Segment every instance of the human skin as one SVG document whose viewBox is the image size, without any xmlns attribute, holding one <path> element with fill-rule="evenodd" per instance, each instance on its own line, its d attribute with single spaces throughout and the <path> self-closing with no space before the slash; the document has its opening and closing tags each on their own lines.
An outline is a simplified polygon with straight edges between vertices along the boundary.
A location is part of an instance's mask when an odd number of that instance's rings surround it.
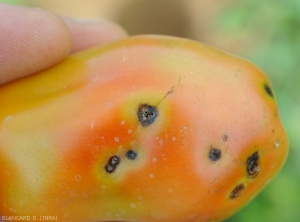
<svg viewBox="0 0 300 222">
<path fill-rule="evenodd" d="M 100 45 L 126 37 L 127 33 L 122 27 L 112 22 L 103 19 L 95 20 L 77 20 L 69 18 L 62 18 L 47 11 L 39 8 L 33 8 L 9 5 L 0 3 L 0 68 L 0 84 L 1 84 L 38 72 L 56 64 L 62 60 L 68 55 L 96 45 Z"/>
</svg>

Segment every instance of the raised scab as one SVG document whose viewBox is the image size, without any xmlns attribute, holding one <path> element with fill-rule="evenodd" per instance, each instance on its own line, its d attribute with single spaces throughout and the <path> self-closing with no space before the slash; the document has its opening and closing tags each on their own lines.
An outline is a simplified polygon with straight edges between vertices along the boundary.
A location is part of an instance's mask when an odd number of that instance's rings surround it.
<svg viewBox="0 0 300 222">
<path fill-rule="evenodd" d="M 264 89 L 269 96 L 273 98 L 274 96 L 274 95 L 269 85 L 265 84 L 264 85 Z"/>
<path fill-rule="evenodd" d="M 222 136 L 222 138 L 224 142 L 228 142 L 229 141 L 229 137 L 227 133 L 223 133 Z"/>
<path fill-rule="evenodd" d="M 258 152 L 254 152 L 247 160 L 246 165 L 247 163 L 247 173 L 250 178 L 255 178 L 258 174 L 260 170 L 259 159 L 259 157 Z"/>
<path fill-rule="evenodd" d="M 244 192 L 245 186 L 244 184 L 240 184 L 238 185 L 234 188 L 230 194 L 230 199 L 234 199 L 238 197 Z"/>
<path fill-rule="evenodd" d="M 133 160 L 137 158 L 138 154 L 133 150 L 128 150 L 126 153 L 126 157 L 131 160 Z"/>
<path fill-rule="evenodd" d="M 146 104 L 140 104 L 138 108 L 137 114 L 139 121 L 140 122 L 142 126 L 146 127 L 153 123 L 157 117 L 158 116 L 158 112 L 157 107 Z"/>
<path fill-rule="evenodd" d="M 209 152 L 209 159 L 213 162 L 214 162 L 220 159 L 222 155 L 221 150 L 217 148 L 211 148 Z"/>
<path fill-rule="evenodd" d="M 120 160 L 120 157 L 116 156 L 112 156 L 108 161 L 108 162 L 105 167 L 106 172 L 111 173 L 113 173 L 115 170 L 117 166 L 120 162 L 121 158 Z"/>
</svg>

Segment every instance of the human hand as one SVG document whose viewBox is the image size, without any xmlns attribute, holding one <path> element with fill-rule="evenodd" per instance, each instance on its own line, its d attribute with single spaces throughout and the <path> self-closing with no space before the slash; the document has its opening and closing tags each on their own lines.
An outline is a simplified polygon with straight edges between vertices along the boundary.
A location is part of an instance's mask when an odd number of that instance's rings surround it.
<svg viewBox="0 0 300 222">
<path fill-rule="evenodd" d="M 47 68 L 57 63 L 67 56 L 69 53 L 73 53 L 92 46 L 107 43 L 127 36 L 126 32 L 118 25 L 106 20 L 86 20 L 82 21 L 68 18 L 62 18 L 42 9 L 0 4 L 0 85 L 5 83 L 37 72 Z"/>
</svg>

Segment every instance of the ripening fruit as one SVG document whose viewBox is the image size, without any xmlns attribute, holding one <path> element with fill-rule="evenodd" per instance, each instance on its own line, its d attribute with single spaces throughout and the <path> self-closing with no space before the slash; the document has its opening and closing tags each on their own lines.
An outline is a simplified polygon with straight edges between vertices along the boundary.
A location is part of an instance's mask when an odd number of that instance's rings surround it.
<svg viewBox="0 0 300 222">
<path fill-rule="evenodd" d="M 157 36 L 136 36 L 85 51 L 69 57 L 56 66 L 42 72 L 2 86 L 0 90 L 0 181 L 0 214 L 4 216 L 25 215 L 38 217 L 42 215 L 57 216 L 57 221 L 170 221 L 218 221 L 227 218 L 253 199 L 279 171 L 285 162 L 288 151 L 288 139 L 280 120 L 274 94 L 269 80 L 256 66 L 242 59 L 197 42 L 180 38 Z"/>
</svg>

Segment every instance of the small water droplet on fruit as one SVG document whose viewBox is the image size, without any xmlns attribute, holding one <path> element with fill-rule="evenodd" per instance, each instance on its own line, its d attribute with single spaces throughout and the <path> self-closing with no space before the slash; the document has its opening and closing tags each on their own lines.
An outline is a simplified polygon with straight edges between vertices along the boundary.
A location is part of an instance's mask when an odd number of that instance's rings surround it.
<svg viewBox="0 0 300 222">
<path fill-rule="evenodd" d="M 80 181 L 81 177 L 80 175 L 76 175 L 75 177 L 74 175 L 74 179 L 77 181 Z"/>
<path fill-rule="evenodd" d="M 11 118 L 14 116 L 8 116 L 4 119 L 3 124 L 4 124 Z"/>
<path fill-rule="evenodd" d="M 117 142 L 119 142 L 119 137 L 114 137 L 114 141 Z"/>
<path fill-rule="evenodd" d="M 150 178 L 154 178 L 154 174 L 150 174 Z"/>
<path fill-rule="evenodd" d="M 136 204 L 134 203 L 130 203 L 130 208 L 136 208 Z"/>
<path fill-rule="evenodd" d="M 164 144 L 163 143 L 163 139 L 160 139 L 159 142 L 160 145 Z"/>
<path fill-rule="evenodd" d="M 95 123 L 95 121 L 92 121 L 90 125 L 91 131 L 94 127 Z"/>
<path fill-rule="evenodd" d="M 157 162 L 157 158 L 153 158 L 152 161 L 153 162 Z"/>
<path fill-rule="evenodd" d="M 176 141 L 176 137 L 172 137 L 172 141 L 176 142 L 174 141 Z"/>
</svg>

